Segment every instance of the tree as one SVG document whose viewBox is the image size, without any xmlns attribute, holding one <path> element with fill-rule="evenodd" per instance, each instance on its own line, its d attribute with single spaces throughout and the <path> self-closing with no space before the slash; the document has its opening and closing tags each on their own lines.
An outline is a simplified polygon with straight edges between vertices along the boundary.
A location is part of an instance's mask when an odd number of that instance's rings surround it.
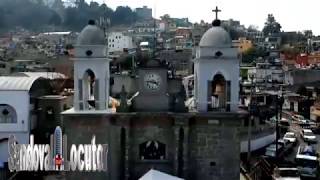
<svg viewBox="0 0 320 180">
<path fill-rule="evenodd" d="M 303 33 L 306 38 L 312 38 L 313 37 L 313 33 L 312 30 L 304 30 Z"/>
<path fill-rule="evenodd" d="M 52 9 L 59 10 L 63 10 L 64 8 L 64 4 L 62 0 L 54 0 L 54 1 L 52 5 Z"/>
<path fill-rule="evenodd" d="M 161 21 L 162 20 L 169 20 L 170 19 L 170 15 L 168 14 L 164 14 L 166 15 L 160 16 Z"/>
<path fill-rule="evenodd" d="M 4 27 L 5 25 L 5 20 L 4 11 L 1 7 L 0 10 L 0 27 Z"/>
<path fill-rule="evenodd" d="M 291 46 L 291 47 L 286 46 L 282 46 L 280 52 L 281 50 L 281 53 L 288 55 L 291 57 L 296 57 L 301 51 L 296 47 Z"/>
<path fill-rule="evenodd" d="M 122 6 L 118 6 L 113 14 L 112 19 L 111 18 L 112 22 L 113 25 L 124 24 L 131 24 L 136 20 L 136 16 L 135 12 L 133 12 L 127 5 L 126 7 Z"/>
<path fill-rule="evenodd" d="M 101 17 L 105 19 L 110 18 L 113 25 L 128 24 L 132 24 L 137 20 L 136 13 L 131 8 L 120 6 L 114 11 L 105 4 L 100 5 L 95 2 L 88 3 L 84 0 L 0 0 L 0 31 L 2 32 L 19 27 L 34 31 L 42 31 L 47 28 L 53 26 L 59 26 L 60 29 L 79 31 L 86 25 L 89 19 L 100 20 Z M 66 6 L 63 6 L 65 2 Z"/>
<path fill-rule="evenodd" d="M 268 17 L 266 23 L 265 21 L 265 25 L 263 29 L 263 32 L 265 36 L 271 35 L 278 34 L 281 32 L 281 28 L 282 28 L 280 24 L 276 21 L 273 15 L 274 14 L 268 14 Z"/>
<path fill-rule="evenodd" d="M 242 62 L 245 63 L 253 63 L 257 58 L 261 57 L 265 57 L 267 54 L 267 53 L 264 49 L 260 48 L 252 47 L 242 54 Z"/>
<path fill-rule="evenodd" d="M 61 17 L 54 11 L 52 11 L 52 16 L 50 17 L 49 24 L 51 24 L 57 26 L 61 24 L 62 22 Z"/>
<path fill-rule="evenodd" d="M 258 31 L 258 27 L 254 25 L 250 25 L 247 30 L 249 31 L 247 32 L 257 32 Z"/>
<path fill-rule="evenodd" d="M 240 37 L 244 37 L 245 36 L 245 32 L 241 30 L 240 30 L 233 26 L 226 23 L 223 23 L 222 26 L 225 30 L 229 33 L 232 40 L 236 40 L 240 38 Z"/>
</svg>

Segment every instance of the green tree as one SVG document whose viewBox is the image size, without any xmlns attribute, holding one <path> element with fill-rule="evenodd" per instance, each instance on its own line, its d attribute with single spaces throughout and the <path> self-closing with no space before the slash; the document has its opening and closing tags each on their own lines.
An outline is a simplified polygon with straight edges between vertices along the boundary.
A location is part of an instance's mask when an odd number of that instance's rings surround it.
<svg viewBox="0 0 320 180">
<path fill-rule="evenodd" d="M 131 8 L 120 6 L 114 11 L 105 4 L 100 5 L 96 2 L 92 2 L 89 4 L 84 0 L 55 0 L 51 1 L 47 0 L 0 0 L 0 31 L 5 31 L 20 27 L 35 31 L 43 31 L 45 28 L 53 26 L 58 26 L 64 29 L 69 30 L 80 31 L 87 23 L 89 19 L 99 20 L 102 16 L 105 19 L 110 18 L 113 25 L 128 24 L 132 24 L 137 20 L 136 13 Z M 66 3 L 66 8 L 63 4 Z"/>
<path fill-rule="evenodd" d="M 126 7 L 122 6 L 118 6 L 113 14 L 112 19 L 111 18 L 112 22 L 113 25 L 124 24 L 131 24 L 136 20 L 136 16 L 135 12 L 133 12 L 127 5 Z"/>
<path fill-rule="evenodd" d="M 242 54 L 242 62 L 245 63 L 253 63 L 257 58 L 261 57 L 265 57 L 267 54 L 267 53 L 264 49 L 260 48 L 252 47 Z"/>
<path fill-rule="evenodd" d="M 51 16 L 49 20 L 49 24 L 56 25 L 57 26 L 61 25 L 62 21 L 60 16 L 54 11 L 53 11 Z"/>
<path fill-rule="evenodd" d="M 267 36 L 271 34 L 271 35 L 273 34 L 277 34 L 281 32 L 281 28 L 282 28 L 280 24 L 276 21 L 274 16 L 272 15 L 274 14 L 268 14 L 267 21 L 266 20 L 265 25 L 262 31 L 263 31 L 264 35 Z"/>
</svg>

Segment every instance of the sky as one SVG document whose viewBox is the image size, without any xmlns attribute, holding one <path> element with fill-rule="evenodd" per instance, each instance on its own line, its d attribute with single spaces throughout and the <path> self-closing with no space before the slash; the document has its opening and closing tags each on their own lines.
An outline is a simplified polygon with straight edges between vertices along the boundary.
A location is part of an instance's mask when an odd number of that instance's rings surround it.
<svg viewBox="0 0 320 180">
<path fill-rule="evenodd" d="M 153 9 L 153 15 L 158 18 L 164 14 L 168 14 L 172 17 L 182 18 L 183 17 L 188 17 L 191 22 L 200 22 L 200 20 L 204 20 L 207 22 L 211 22 L 215 16 L 212 11 L 217 5 L 222 11 L 219 15 L 219 19 L 223 20 L 230 19 L 238 20 L 247 27 L 250 25 L 255 25 L 261 30 L 263 27 L 268 14 L 271 13 L 275 16 L 276 20 L 280 23 L 283 31 L 295 31 L 312 30 L 315 35 L 320 35 L 320 18 L 319 14 L 320 0 L 94 0 L 99 3 L 105 3 L 114 10 L 118 6 L 128 6 L 132 8 L 141 7 L 145 5 Z M 93 0 L 86 0 L 89 2 Z"/>
</svg>

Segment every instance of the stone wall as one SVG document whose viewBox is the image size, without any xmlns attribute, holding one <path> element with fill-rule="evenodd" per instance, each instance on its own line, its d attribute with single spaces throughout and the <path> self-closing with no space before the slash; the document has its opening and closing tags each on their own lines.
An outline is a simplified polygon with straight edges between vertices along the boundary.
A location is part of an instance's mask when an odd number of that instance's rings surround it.
<svg viewBox="0 0 320 180">
<path fill-rule="evenodd" d="M 86 179 L 90 180 L 97 179 L 120 179 L 119 166 L 119 159 L 120 139 L 119 140 L 120 133 L 120 129 L 118 126 L 114 126 L 111 118 L 105 118 L 100 115 L 85 115 L 87 116 L 81 115 L 77 116 L 63 117 L 63 132 L 67 135 L 68 139 L 68 148 L 69 152 L 71 148 L 71 144 L 90 144 L 94 134 L 96 137 L 96 144 L 108 144 L 109 151 L 108 162 L 108 172 L 91 172 L 87 173 L 83 172 L 70 172 L 66 173 L 67 179 Z"/>
<path fill-rule="evenodd" d="M 240 151 L 240 146 L 239 131 L 237 123 L 241 121 L 234 120 L 234 123 L 226 124 L 223 119 L 221 120 L 207 120 L 202 120 L 209 122 L 201 124 L 196 123 L 190 127 L 189 142 L 189 160 L 190 162 L 188 171 L 190 179 L 239 179 L 239 175 Z M 215 122 L 212 124 L 210 123 Z"/>
<path fill-rule="evenodd" d="M 184 114 L 166 113 L 135 113 L 121 114 L 120 113 L 108 115 L 85 114 L 79 115 L 64 115 L 64 131 L 68 136 L 68 144 L 85 144 L 90 142 L 93 134 L 95 134 L 97 139 L 97 143 L 108 144 L 109 148 L 108 166 L 109 168 L 107 173 L 87 173 L 81 172 L 67 173 L 67 179 L 98 179 L 121 180 L 126 179 L 131 180 L 135 180 L 139 178 L 145 173 L 152 168 L 189 180 L 229 179 L 239 180 L 240 148 L 239 129 L 246 114 L 236 113 Z M 139 146 L 148 141 L 156 141 L 165 144 L 165 159 L 150 160 L 142 159 L 139 154 Z"/>
<path fill-rule="evenodd" d="M 285 77 L 286 83 L 290 84 L 291 85 L 299 85 L 309 83 L 316 82 L 320 81 L 320 70 L 310 69 L 306 70 L 297 70 L 289 71 L 285 72 Z"/>
</svg>

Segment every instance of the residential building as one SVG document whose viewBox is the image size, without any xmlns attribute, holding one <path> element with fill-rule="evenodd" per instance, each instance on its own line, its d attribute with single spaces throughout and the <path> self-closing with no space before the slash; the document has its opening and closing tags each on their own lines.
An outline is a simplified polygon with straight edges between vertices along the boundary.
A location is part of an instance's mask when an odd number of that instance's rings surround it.
<svg viewBox="0 0 320 180">
<path fill-rule="evenodd" d="M 141 8 L 136 8 L 136 11 L 135 9 L 138 18 L 145 20 L 153 19 L 152 18 L 152 9 L 147 7 L 148 6 L 144 6 Z"/>
<path fill-rule="evenodd" d="M 154 23 L 157 23 L 153 20 L 143 20 L 145 21 L 138 22 L 134 24 L 132 28 L 135 33 L 146 34 L 153 34 L 157 28 L 157 24 Z"/>
<path fill-rule="evenodd" d="M 279 36 L 267 36 L 269 37 L 265 37 L 265 41 L 263 42 L 262 43 L 263 47 L 269 49 L 279 49 L 280 47 L 281 41 L 281 37 Z"/>
<path fill-rule="evenodd" d="M 175 41 L 175 48 L 176 50 L 191 49 L 193 45 L 192 42 L 192 32 L 191 28 L 182 27 L 178 27 L 176 30 L 174 39 Z"/>
<path fill-rule="evenodd" d="M 278 59 L 272 63 L 267 61 L 267 62 L 256 63 L 256 67 L 248 69 L 248 81 L 251 82 L 251 78 L 253 75 L 254 79 L 253 81 L 258 85 L 256 86 L 261 86 L 261 88 L 269 88 L 282 84 L 284 81 L 284 73 L 282 68 L 282 64 L 280 60 Z"/>
<path fill-rule="evenodd" d="M 265 39 L 263 33 L 263 32 L 256 30 L 250 30 L 246 29 L 245 33 L 245 37 L 246 37 L 254 43 L 252 44 L 259 44 L 265 41 Z"/>
<path fill-rule="evenodd" d="M 309 83 L 314 83 L 320 81 L 320 70 L 314 69 L 291 69 L 293 70 L 286 71 L 285 74 L 285 82 L 286 84 L 298 86 L 299 85 Z"/>
<path fill-rule="evenodd" d="M 112 32 L 108 34 L 108 50 L 109 54 L 111 51 L 112 53 L 117 52 L 123 52 L 128 50 L 131 49 L 135 48 L 136 46 L 133 41 L 133 37 L 129 35 L 122 32 Z"/>
<path fill-rule="evenodd" d="M 194 24 L 193 29 L 192 27 L 192 32 L 193 46 L 197 47 L 198 45 L 199 47 L 199 43 L 203 34 L 210 28 L 210 24 L 202 22 L 203 23 L 198 24 Z"/>
<path fill-rule="evenodd" d="M 241 53 L 245 52 L 251 48 L 253 47 L 252 41 L 251 40 L 247 40 L 245 37 L 241 37 L 237 40 L 233 40 L 233 42 L 232 40 L 233 46 L 238 48 L 238 52 Z"/>
</svg>

